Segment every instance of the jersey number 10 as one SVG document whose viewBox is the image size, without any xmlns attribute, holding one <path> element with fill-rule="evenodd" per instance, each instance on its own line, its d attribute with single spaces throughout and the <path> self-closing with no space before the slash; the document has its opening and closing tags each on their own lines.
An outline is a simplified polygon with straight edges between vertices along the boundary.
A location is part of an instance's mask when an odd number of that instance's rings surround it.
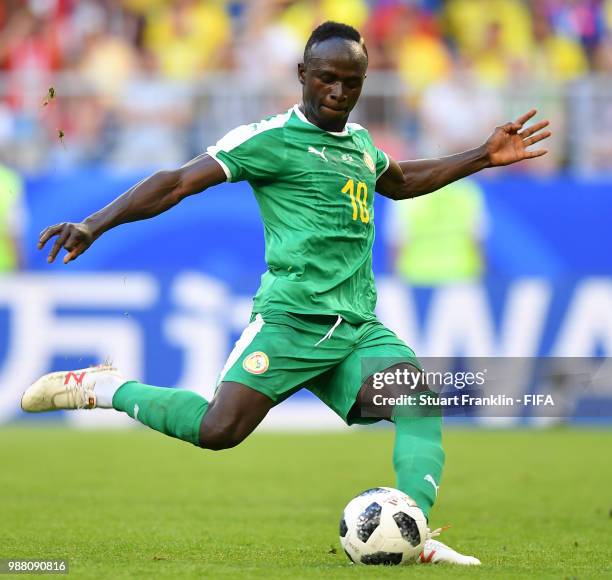
<svg viewBox="0 0 612 580">
<path fill-rule="evenodd" d="M 367 224 L 370 220 L 370 216 L 367 204 L 368 189 L 366 183 L 359 181 L 355 193 L 355 183 L 353 179 L 349 179 L 341 191 L 343 194 L 348 192 L 353 209 L 353 220 L 356 220 L 359 214 L 360 221 Z"/>
</svg>

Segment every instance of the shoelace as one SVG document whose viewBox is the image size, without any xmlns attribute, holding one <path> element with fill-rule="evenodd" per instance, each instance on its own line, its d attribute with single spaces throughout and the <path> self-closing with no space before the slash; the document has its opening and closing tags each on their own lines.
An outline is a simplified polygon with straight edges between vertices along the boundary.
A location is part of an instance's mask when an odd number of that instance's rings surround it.
<svg viewBox="0 0 612 580">
<path fill-rule="evenodd" d="M 423 549 L 419 555 L 416 560 L 422 563 L 431 563 L 433 557 L 436 551 L 435 549 L 430 550 L 429 554 L 426 556 L 424 556 L 425 552 L 425 544 L 431 539 L 440 535 L 444 531 L 450 527 L 450 525 L 446 525 L 441 527 L 434 530 L 427 529 L 425 540 L 423 543 Z"/>
<path fill-rule="evenodd" d="M 428 528 L 427 527 L 426 541 L 433 538 L 438 536 L 442 533 L 443 529 L 442 527 L 434 530 L 433 531 Z"/>
<path fill-rule="evenodd" d="M 88 394 L 95 385 L 95 379 L 92 383 L 80 384 L 76 381 L 73 383 L 66 386 L 69 402 L 74 405 L 77 410 L 84 409 L 90 409 L 95 407 L 95 397 Z M 98 367 L 102 367 L 104 365 L 97 365 Z M 85 381 L 85 376 L 82 380 Z"/>
<path fill-rule="evenodd" d="M 427 532 L 425 541 L 426 541 L 442 534 L 441 533 L 450 528 L 452 526 L 449 524 L 446 525 L 438 528 L 434 530 L 433 531 L 428 528 L 427 527 Z"/>
<path fill-rule="evenodd" d="M 71 385 L 70 382 L 67 386 L 68 398 L 70 403 L 74 405 L 77 410 L 86 408 L 87 404 L 87 398 L 85 389 L 81 384 L 80 386 L 75 380 Z"/>
</svg>

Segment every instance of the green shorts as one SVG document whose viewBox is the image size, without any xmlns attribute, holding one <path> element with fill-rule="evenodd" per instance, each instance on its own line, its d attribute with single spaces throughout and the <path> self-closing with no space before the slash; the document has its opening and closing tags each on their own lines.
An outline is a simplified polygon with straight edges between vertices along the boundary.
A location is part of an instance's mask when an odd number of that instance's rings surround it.
<svg viewBox="0 0 612 580">
<path fill-rule="evenodd" d="M 350 413 L 362 384 L 372 374 L 383 370 L 401 361 L 420 366 L 414 352 L 390 330 L 376 319 L 356 325 L 347 322 L 336 316 L 295 314 L 274 311 L 255 315 L 236 343 L 219 378 L 219 384 L 223 381 L 239 382 L 264 394 L 278 404 L 303 387 L 312 392 L 348 424 L 375 422 L 380 419 L 353 417 Z"/>
</svg>

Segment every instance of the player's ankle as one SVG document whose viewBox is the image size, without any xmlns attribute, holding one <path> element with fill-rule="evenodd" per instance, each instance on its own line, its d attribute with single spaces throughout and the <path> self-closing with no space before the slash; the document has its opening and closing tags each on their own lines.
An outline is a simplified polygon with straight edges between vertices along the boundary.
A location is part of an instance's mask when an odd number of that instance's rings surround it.
<svg viewBox="0 0 612 580">
<path fill-rule="evenodd" d="M 109 370 L 108 372 L 100 373 L 96 379 L 95 391 L 96 397 L 96 407 L 101 408 L 113 408 L 113 398 L 118 389 L 128 381 L 117 373 Z"/>
</svg>

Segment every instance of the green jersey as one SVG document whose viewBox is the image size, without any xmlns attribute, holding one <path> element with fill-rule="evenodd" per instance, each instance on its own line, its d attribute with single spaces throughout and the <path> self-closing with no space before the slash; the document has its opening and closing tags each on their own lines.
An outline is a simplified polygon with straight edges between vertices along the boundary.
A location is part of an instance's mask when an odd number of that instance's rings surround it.
<svg viewBox="0 0 612 580">
<path fill-rule="evenodd" d="M 222 166 L 230 182 L 247 180 L 254 191 L 263 221 L 268 271 L 262 277 L 261 285 L 254 299 L 254 313 L 277 310 L 301 314 L 328 314 L 339 315 L 352 324 L 375 318 L 376 291 L 372 269 L 372 248 L 374 240 L 373 198 L 377 179 L 390 166 L 387 155 L 375 147 L 368 132 L 360 125 L 349 123 L 343 132 L 327 132 L 310 123 L 296 105 L 287 112 L 250 125 L 241 126 L 230 132 L 206 152 Z"/>
</svg>

